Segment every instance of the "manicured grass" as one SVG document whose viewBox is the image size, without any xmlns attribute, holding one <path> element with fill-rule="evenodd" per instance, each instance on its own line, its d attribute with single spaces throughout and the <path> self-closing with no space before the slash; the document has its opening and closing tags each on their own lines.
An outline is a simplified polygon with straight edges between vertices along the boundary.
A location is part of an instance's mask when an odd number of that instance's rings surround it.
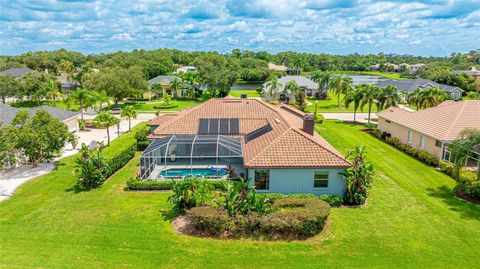
<svg viewBox="0 0 480 269">
<path fill-rule="evenodd" d="M 390 79 L 401 80 L 405 80 L 408 78 L 404 78 L 400 77 L 401 73 L 391 72 L 393 73 L 388 72 L 370 71 L 335 71 L 332 73 L 341 74 L 346 74 L 365 75 L 371 75 L 378 76 Z"/>
<path fill-rule="evenodd" d="M 341 94 L 340 99 L 340 106 L 338 106 L 338 97 L 331 91 L 329 91 L 328 94 L 329 99 L 325 100 L 318 100 L 317 108 L 318 112 L 353 112 L 354 111 L 353 107 L 352 103 L 348 109 L 344 107 L 344 96 L 345 95 Z M 306 100 L 312 104 L 307 106 L 306 111 L 311 112 L 315 112 L 315 100 L 310 100 Z M 377 112 L 376 104 L 373 104 L 372 109 L 372 113 Z M 363 112 L 368 113 L 368 106 L 365 106 Z M 362 112 L 360 108 L 356 111 L 358 113 Z"/>
<path fill-rule="evenodd" d="M 62 109 L 76 111 L 80 111 L 80 107 L 78 103 L 72 103 L 69 107 L 60 101 L 54 101 L 56 102 L 50 101 L 42 101 L 38 103 L 37 102 L 29 101 L 21 101 L 23 102 L 18 102 L 8 103 L 12 106 L 20 108 L 30 108 L 35 107 L 41 105 L 46 105 Z"/>
<path fill-rule="evenodd" d="M 247 94 L 248 97 L 260 97 L 261 95 L 255 90 L 230 90 L 229 95 L 237 97 L 240 97 L 242 93 L 243 94 Z"/>
<path fill-rule="evenodd" d="M 372 267 L 381 268 L 474 268 L 478 266 L 478 253 L 480 249 L 480 207 L 453 197 L 452 192 L 455 183 L 452 179 L 361 131 L 361 127 L 345 124 L 335 121 L 328 121 L 316 127 L 324 137 L 344 154 L 358 144 L 367 146 L 368 158 L 374 163 L 377 173 L 367 206 L 360 208 L 333 208 L 328 229 L 323 233 L 305 242 L 259 242 L 244 240 L 238 241 L 206 239 L 177 235 L 172 231 L 170 222 L 164 218 L 162 211 L 169 208 L 167 201 L 168 192 L 125 192 L 126 181 L 138 168 L 138 158 L 133 160 L 97 189 L 89 192 L 75 193 L 69 190 L 76 181 L 71 172 L 75 156 L 63 159 L 57 170 L 27 183 L 18 190 L 13 197 L 0 204 L 0 268 L 30 267 L 57 268 L 246 268 L 260 267 L 291 268 L 317 268 L 321 267 L 360 268 Z"/>
</svg>

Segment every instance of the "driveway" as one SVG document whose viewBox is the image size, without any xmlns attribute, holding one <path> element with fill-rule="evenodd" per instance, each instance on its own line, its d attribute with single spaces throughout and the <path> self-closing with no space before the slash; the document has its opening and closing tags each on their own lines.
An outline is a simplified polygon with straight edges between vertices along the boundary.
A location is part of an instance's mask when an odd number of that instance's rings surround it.
<svg viewBox="0 0 480 269">
<path fill-rule="evenodd" d="M 55 163 L 41 163 L 38 167 L 34 168 L 30 165 L 22 165 L 16 168 L 0 173 L 0 202 L 11 196 L 18 187 L 29 180 L 52 171 L 55 167 Z M 55 160 L 55 161 L 68 156 L 78 153 L 78 148 L 81 148 L 82 143 L 89 145 L 96 142 L 103 141 L 107 144 L 107 136 L 106 129 L 88 129 L 88 130 L 76 132 L 76 135 L 79 136 L 79 142 L 76 149 L 72 149 L 71 145 L 67 144 L 60 157 Z M 147 113 L 139 113 L 136 119 L 132 119 L 131 124 L 132 128 L 141 122 L 150 120 L 156 117 L 155 114 Z M 128 131 L 128 120 L 121 119 L 120 126 L 120 135 L 126 132 Z M 119 136 L 117 132 L 117 127 L 115 126 L 110 127 L 110 135 L 111 141 L 115 139 Z M 84 115 L 84 119 L 92 119 L 96 116 L 90 114 L 88 115 Z"/>
</svg>

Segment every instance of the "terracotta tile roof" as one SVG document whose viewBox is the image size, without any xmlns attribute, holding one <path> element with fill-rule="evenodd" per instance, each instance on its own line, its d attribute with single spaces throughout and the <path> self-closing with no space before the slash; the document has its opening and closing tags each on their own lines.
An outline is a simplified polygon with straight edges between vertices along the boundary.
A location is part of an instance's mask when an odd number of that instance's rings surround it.
<svg viewBox="0 0 480 269">
<path fill-rule="evenodd" d="M 271 105 L 255 99 L 244 99 L 228 97 L 221 99 L 212 99 L 189 109 L 181 111 L 169 120 L 158 119 L 166 116 L 160 116 L 150 122 L 160 124 L 148 138 L 156 138 L 173 134 L 197 134 L 200 118 L 239 118 L 239 134 L 235 136 L 240 138 L 243 147 L 245 167 L 263 167 L 267 168 L 280 167 L 347 167 L 351 164 L 327 142 L 316 133 L 312 136 L 303 131 L 303 112 L 296 110 L 284 105 Z M 267 125 L 272 126 L 270 131 L 250 141 L 246 141 L 245 135 Z"/>
<path fill-rule="evenodd" d="M 467 128 L 476 128 L 480 129 L 480 100 L 466 100 L 457 102 L 451 101 L 446 101 L 435 107 L 417 111 L 410 112 L 405 110 L 393 107 L 378 113 L 378 117 L 383 118 L 402 125 L 439 140 L 446 141 L 451 141 L 457 139 L 461 131 Z"/>
</svg>

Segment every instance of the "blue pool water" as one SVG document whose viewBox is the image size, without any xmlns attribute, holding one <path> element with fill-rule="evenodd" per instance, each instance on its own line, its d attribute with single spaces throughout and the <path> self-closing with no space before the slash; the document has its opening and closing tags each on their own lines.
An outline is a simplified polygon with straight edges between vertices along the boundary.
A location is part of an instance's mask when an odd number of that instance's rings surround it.
<svg viewBox="0 0 480 269">
<path fill-rule="evenodd" d="M 159 176 L 170 177 L 182 177 L 191 175 L 196 176 L 202 176 L 206 177 L 215 176 L 221 176 L 225 175 L 225 173 L 224 169 L 218 170 L 217 171 L 210 169 L 167 169 L 169 170 L 162 171 Z"/>
</svg>

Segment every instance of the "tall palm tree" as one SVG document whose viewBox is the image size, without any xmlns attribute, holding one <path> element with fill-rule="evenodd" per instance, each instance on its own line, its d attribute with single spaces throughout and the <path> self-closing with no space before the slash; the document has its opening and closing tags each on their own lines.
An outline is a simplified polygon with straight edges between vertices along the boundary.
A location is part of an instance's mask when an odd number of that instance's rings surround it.
<svg viewBox="0 0 480 269">
<path fill-rule="evenodd" d="M 392 85 L 388 85 L 387 87 L 380 89 L 380 90 L 377 101 L 378 101 L 377 107 L 377 111 L 379 111 L 392 106 L 397 106 L 397 105 L 400 101 L 400 96 L 398 93 L 398 88 Z"/>
<path fill-rule="evenodd" d="M 340 96 L 341 94 L 345 94 L 350 91 L 352 90 L 352 77 L 342 76 L 340 78 L 340 84 L 338 96 L 338 104 L 336 105 L 340 106 Z"/>
<path fill-rule="evenodd" d="M 53 101 L 54 107 L 56 107 L 56 99 L 60 97 L 61 95 L 60 91 L 59 90 L 59 86 L 56 80 L 52 79 L 47 79 L 42 85 L 45 97 L 48 99 Z"/>
<path fill-rule="evenodd" d="M 364 105 L 368 105 L 368 124 L 370 124 L 371 118 L 371 111 L 373 104 L 377 101 L 377 97 L 379 93 L 379 89 L 376 85 L 372 84 L 367 84 L 364 86 L 362 86 L 362 97 L 360 103 L 360 107 L 363 112 Z"/>
<path fill-rule="evenodd" d="M 105 91 L 101 91 L 99 92 L 93 92 L 92 94 L 93 100 L 95 104 L 98 104 L 98 111 L 101 111 L 104 103 L 107 103 L 107 105 L 110 105 L 110 101 L 111 101 L 110 97 L 107 95 Z"/>
<path fill-rule="evenodd" d="M 330 81 L 333 79 L 334 75 L 334 74 L 327 72 L 323 72 L 319 77 L 319 79 L 317 83 L 319 84 L 319 88 L 323 90 L 323 91 L 327 91 L 330 89 L 328 89 L 330 85 Z"/>
<path fill-rule="evenodd" d="M 184 86 L 184 84 L 181 79 L 180 79 L 176 77 L 175 78 L 172 82 L 171 80 L 169 87 L 172 93 L 173 98 L 174 97 L 178 97 L 177 94 L 177 90 L 183 88 Z"/>
<path fill-rule="evenodd" d="M 447 94 L 445 92 L 441 90 L 437 87 L 433 88 L 425 88 L 420 94 L 420 107 L 422 108 L 426 108 L 436 106 L 441 103 L 448 98 Z"/>
<path fill-rule="evenodd" d="M 110 144 L 110 140 L 109 127 L 119 123 L 121 121 L 115 117 L 112 113 L 106 111 L 102 111 L 96 116 L 94 120 L 97 126 L 101 127 L 106 128 L 107 132 L 108 143 L 108 147 Z"/>
<path fill-rule="evenodd" d="M 89 99 L 90 93 L 85 89 L 79 88 L 73 92 L 72 95 L 71 95 L 74 100 L 78 101 L 80 106 L 81 120 L 83 120 L 83 109 L 85 102 L 87 102 L 88 97 Z"/>
<path fill-rule="evenodd" d="M 353 102 L 354 114 L 354 122 L 356 122 L 356 114 L 361 102 L 363 92 L 362 85 L 358 85 L 352 89 L 345 94 L 344 101 L 345 107 L 348 109 L 351 103 Z"/>
<path fill-rule="evenodd" d="M 268 90 L 268 94 L 272 97 L 274 98 L 278 95 L 278 91 L 283 85 L 279 82 L 277 77 L 273 77 L 266 82 L 266 89 Z"/>
<path fill-rule="evenodd" d="M 196 100 L 196 97 L 195 92 L 197 85 L 198 87 L 199 80 L 196 72 L 186 72 L 183 76 L 183 80 L 188 87 L 187 95 L 194 100 Z"/>
<path fill-rule="evenodd" d="M 421 96 L 421 89 L 417 87 L 414 91 L 410 92 L 407 96 L 407 102 L 412 105 L 414 105 L 416 106 L 416 110 L 418 110 L 420 106 Z"/>
<path fill-rule="evenodd" d="M 292 80 L 286 84 L 286 85 L 283 90 L 283 92 L 286 96 L 290 95 L 288 93 L 289 91 L 291 95 L 292 94 L 295 95 L 300 89 L 296 81 Z"/>
<path fill-rule="evenodd" d="M 128 119 L 129 123 L 129 127 L 128 132 L 130 132 L 131 128 L 131 118 L 136 118 L 137 116 L 137 112 L 134 106 L 130 105 L 129 105 L 124 108 L 123 109 L 120 114 L 122 118 Z"/>
<path fill-rule="evenodd" d="M 328 87 L 330 91 L 332 91 L 334 95 L 336 95 L 340 96 L 341 88 L 341 77 L 335 75 L 330 78 Z M 338 106 L 340 105 L 338 100 Z"/>
</svg>

